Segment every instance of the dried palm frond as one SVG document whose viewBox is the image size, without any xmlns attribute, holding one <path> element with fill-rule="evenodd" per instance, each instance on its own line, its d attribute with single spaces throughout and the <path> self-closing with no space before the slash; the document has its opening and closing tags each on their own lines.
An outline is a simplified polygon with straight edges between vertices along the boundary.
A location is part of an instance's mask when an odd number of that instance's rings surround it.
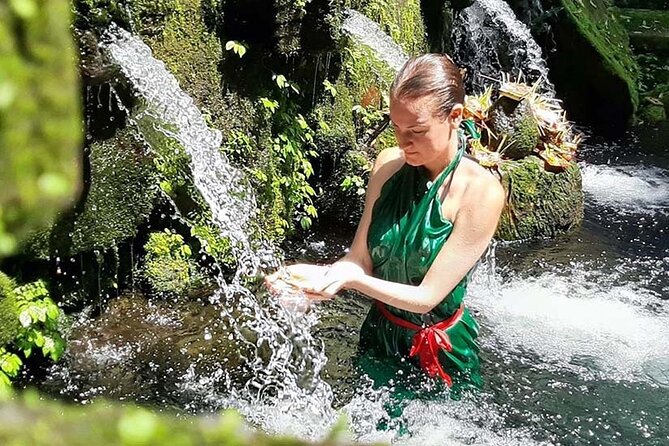
<svg viewBox="0 0 669 446">
<path fill-rule="evenodd" d="M 482 94 L 470 96 L 468 94 L 465 98 L 464 119 L 472 118 L 479 121 L 485 121 L 488 117 L 488 111 L 492 104 L 492 96 L 493 90 L 491 86 L 488 86 Z"/>
</svg>

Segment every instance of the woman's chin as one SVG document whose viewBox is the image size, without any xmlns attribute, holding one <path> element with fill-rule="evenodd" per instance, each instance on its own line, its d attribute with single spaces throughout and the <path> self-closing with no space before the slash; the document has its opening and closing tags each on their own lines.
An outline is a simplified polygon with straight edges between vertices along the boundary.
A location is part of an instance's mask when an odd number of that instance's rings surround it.
<svg viewBox="0 0 669 446">
<path fill-rule="evenodd" d="M 420 158 L 416 154 L 412 154 L 404 152 L 404 157 L 405 163 L 415 167 L 419 166 L 423 164 Z"/>
</svg>

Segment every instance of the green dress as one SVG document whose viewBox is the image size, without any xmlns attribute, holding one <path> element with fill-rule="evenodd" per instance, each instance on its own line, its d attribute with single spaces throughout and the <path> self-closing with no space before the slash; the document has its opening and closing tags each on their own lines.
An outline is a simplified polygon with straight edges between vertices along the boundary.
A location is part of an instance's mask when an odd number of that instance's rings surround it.
<svg viewBox="0 0 669 446">
<path fill-rule="evenodd" d="M 374 206 L 368 234 L 368 247 L 373 264 L 373 276 L 390 281 L 413 285 L 419 285 L 453 229 L 453 224 L 442 216 L 442 204 L 438 195 L 438 190 L 450 173 L 456 169 L 463 155 L 464 145 L 461 146 L 455 158 L 432 184 L 428 179 L 424 169 L 406 164 L 385 183 Z M 450 343 L 447 348 L 437 345 L 433 352 L 433 356 L 448 377 L 443 379 L 450 385 L 450 377 L 464 380 L 480 388 L 478 346 L 475 340 L 478 334 L 478 325 L 469 312 L 462 305 L 470 275 L 468 273 L 449 294 L 433 309 L 425 315 L 414 313 L 376 302 L 368 313 L 361 330 L 361 348 L 371 348 L 382 354 L 409 358 L 417 331 L 403 327 L 391 321 L 384 312 L 418 327 L 428 327 L 456 316 L 458 321 L 444 330 Z M 414 355 L 412 360 L 424 367 L 422 355 Z"/>
</svg>

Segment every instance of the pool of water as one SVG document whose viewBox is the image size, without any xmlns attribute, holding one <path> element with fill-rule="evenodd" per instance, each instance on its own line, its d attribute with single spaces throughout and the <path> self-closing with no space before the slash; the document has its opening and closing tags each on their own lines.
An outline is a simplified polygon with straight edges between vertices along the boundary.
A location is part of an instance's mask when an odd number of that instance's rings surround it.
<svg viewBox="0 0 669 446">
<path fill-rule="evenodd" d="M 480 337 L 484 390 L 451 398 L 448 391 L 413 373 L 404 364 L 378 364 L 387 375 L 383 384 L 375 383 L 358 368 L 358 331 L 370 303 L 365 298 L 348 293 L 335 300 L 317 305 L 308 316 L 289 315 L 291 324 L 310 326 L 310 338 L 291 331 L 290 351 L 281 353 L 298 361 L 296 386 L 288 388 L 266 379 L 260 384 L 249 376 L 255 369 L 246 361 L 255 354 L 271 362 L 273 355 L 234 341 L 233 330 L 222 315 L 220 306 L 211 302 L 147 301 L 143 296 L 127 295 L 114 302 L 101 317 L 93 318 L 81 313 L 70 335 L 70 349 L 64 361 L 52 369 L 41 386 L 45 391 L 84 403 L 99 396 L 133 400 L 195 414 L 235 406 L 254 424 L 270 432 L 292 433 L 308 438 L 322 437 L 343 413 L 348 417 L 351 437 L 364 441 L 383 441 L 412 445 L 467 444 L 511 445 L 544 444 L 669 444 L 669 317 L 669 149 L 659 130 L 613 143 L 593 140 L 583 148 L 581 165 L 586 199 L 584 224 L 575 233 L 557 239 L 528 243 L 497 243 L 478 268 L 467 300 L 481 327 Z M 324 263 L 343 255 L 352 234 L 313 234 L 288 246 L 290 257 Z M 305 354 L 304 345 L 317 347 L 318 352 Z"/>
</svg>

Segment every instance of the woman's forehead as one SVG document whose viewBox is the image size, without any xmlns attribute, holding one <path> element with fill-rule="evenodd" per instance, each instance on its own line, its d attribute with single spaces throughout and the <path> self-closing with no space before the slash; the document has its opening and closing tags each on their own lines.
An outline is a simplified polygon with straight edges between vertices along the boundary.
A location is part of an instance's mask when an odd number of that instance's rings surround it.
<svg viewBox="0 0 669 446">
<path fill-rule="evenodd" d="M 391 97 L 390 104 L 390 117 L 393 123 L 400 126 L 405 126 L 423 124 L 431 121 L 434 116 L 434 100 L 428 96 L 414 98 L 399 98 Z"/>
</svg>

